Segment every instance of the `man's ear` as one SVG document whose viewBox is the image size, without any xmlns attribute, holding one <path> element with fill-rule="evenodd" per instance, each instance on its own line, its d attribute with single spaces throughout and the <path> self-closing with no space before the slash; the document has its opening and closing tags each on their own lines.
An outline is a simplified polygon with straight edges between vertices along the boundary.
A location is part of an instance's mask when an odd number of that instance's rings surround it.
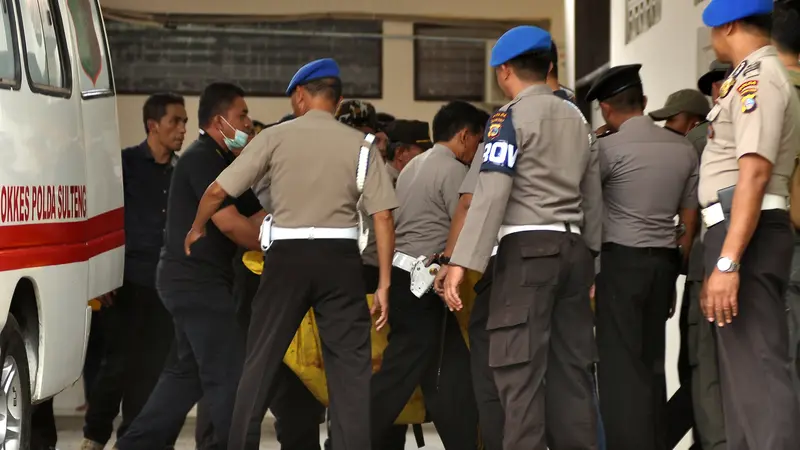
<svg viewBox="0 0 800 450">
<path fill-rule="evenodd" d="M 158 122 L 152 119 L 148 119 L 146 123 L 147 123 L 147 126 L 148 134 L 151 132 L 156 130 L 158 123 Z"/>
<path fill-rule="evenodd" d="M 646 110 L 647 104 L 648 103 L 648 99 L 646 95 L 644 96 L 643 97 L 643 110 Z"/>
</svg>

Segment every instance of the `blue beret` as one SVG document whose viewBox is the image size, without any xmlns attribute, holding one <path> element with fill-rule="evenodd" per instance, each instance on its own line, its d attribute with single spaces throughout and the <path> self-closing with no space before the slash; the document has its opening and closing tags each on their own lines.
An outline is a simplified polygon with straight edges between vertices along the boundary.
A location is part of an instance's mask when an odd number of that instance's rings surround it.
<svg viewBox="0 0 800 450">
<path fill-rule="evenodd" d="M 705 9 L 702 16 L 705 25 L 709 27 L 718 27 L 737 20 L 756 15 L 768 14 L 773 12 L 774 5 L 773 0 L 712 0 Z"/>
<path fill-rule="evenodd" d="M 339 67 L 335 60 L 329 58 L 325 58 L 310 62 L 299 69 L 293 77 L 288 86 L 285 95 L 290 96 L 296 87 L 306 84 L 310 82 L 324 78 L 340 78 L 340 72 Z"/>
<path fill-rule="evenodd" d="M 519 26 L 509 30 L 501 36 L 493 47 L 490 60 L 490 66 L 497 67 L 516 57 L 528 52 L 537 50 L 550 51 L 552 44 L 552 40 L 550 34 L 546 31 L 540 28 L 532 26 Z"/>
</svg>

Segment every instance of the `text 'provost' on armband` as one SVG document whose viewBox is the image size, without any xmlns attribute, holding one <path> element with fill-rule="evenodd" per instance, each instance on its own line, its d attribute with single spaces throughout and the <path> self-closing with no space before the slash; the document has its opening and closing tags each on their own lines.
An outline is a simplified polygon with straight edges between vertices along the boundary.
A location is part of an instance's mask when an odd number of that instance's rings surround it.
<svg viewBox="0 0 800 450">
<path fill-rule="evenodd" d="M 511 110 L 505 111 L 498 111 L 491 118 L 485 131 L 484 142 L 483 160 L 480 171 L 493 171 L 513 175 L 518 154 L 518 148 L 516 140 L 516 135 L 511 116 Z"/>
</svg>

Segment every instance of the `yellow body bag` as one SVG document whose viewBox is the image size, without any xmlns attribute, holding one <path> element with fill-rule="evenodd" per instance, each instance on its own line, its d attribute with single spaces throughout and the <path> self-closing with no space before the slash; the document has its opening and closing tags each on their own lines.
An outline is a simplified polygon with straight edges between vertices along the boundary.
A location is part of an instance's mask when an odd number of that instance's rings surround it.
<svg viewBox="0 0 800 450">
<path fill-rule="evenodd" d="M 284 357 L 284 363 L 298 376 L 313 395 L 325 406 L 329 405 L 327 385 L 322 356 L 320 339 L 313 312 L 311 309 L 305 316 Z M 455 313 L 464 339 L 469 347 L 468 324 L 475 297 L 473 287 L 482 275 L 478 272 L 468 271 L 461 288 L 461 297 L 465 307 Z M 425 422 L 425 407 L 421 389 L 417 387 L 409 401 L 397 419 L 395 424 L 420 424 Z M 388 325 L 379 331 L 373 326 L 371 332 L 372 360 L 373 373 L 378 371 L 382 362 L 382 355 L 388 343 L 387 339 L 389 331 Z M 251 251 L 244 254 L 243 261 L 246 267 L 255 274 L 260 275 L 263 269 L 263 256 L 261 252 Z M 370 307 L 373 301 L 373 295 L 365 296 Z"/>
</svg>

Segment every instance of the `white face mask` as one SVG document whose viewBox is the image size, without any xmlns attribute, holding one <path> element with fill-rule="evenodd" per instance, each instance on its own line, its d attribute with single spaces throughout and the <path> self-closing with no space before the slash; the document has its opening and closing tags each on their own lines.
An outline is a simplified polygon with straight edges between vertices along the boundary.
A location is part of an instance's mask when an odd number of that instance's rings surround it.
<svg viewBox="0 0 800 450">
<path fill-rule="evenodd" d="M 241 149 L 245 147 L 250 136 L 246 133 L 233 127 L 226 119 L 220 116 L 225 123 L 233 129 L 235 130 L 234 138 L 232 139 L 227 137 L 224 132 L 220 130 L 223 136 L 224 142 L 228 147 L 230 149 Z"/>
</svg>

